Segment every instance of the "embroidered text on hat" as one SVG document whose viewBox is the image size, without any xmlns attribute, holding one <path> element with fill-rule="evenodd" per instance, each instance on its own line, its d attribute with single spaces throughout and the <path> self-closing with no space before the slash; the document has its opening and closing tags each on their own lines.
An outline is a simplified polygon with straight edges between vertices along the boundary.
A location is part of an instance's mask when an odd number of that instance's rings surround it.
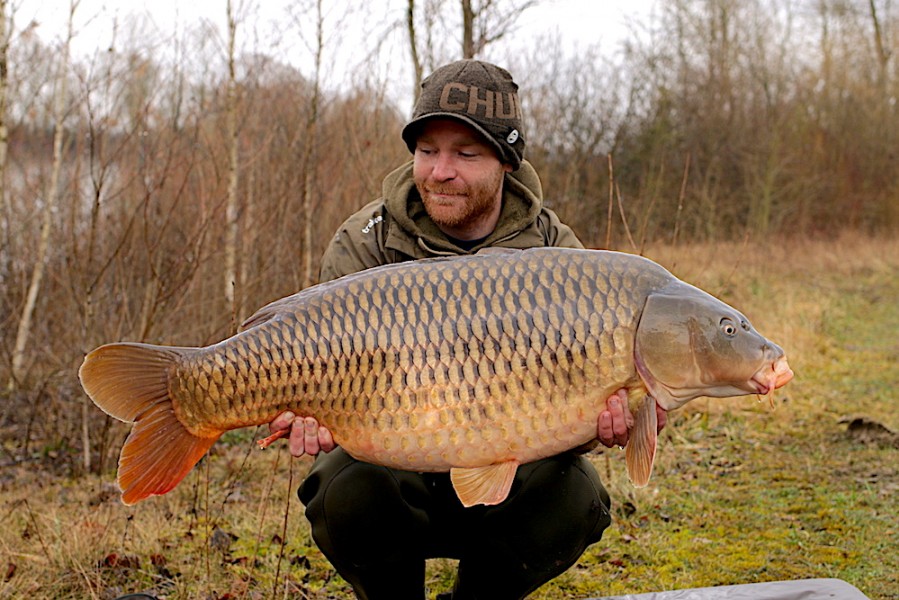
<svg viewBox="0 0 899 600">
<path fill-rule="evenodd" d="M 457 111 L 464 111 L 473 116 L 478 116 L 478 108 L 484 109 L 480 116 L 490 119 L 521 119 L 521 112 L 517 94 L 510 92 L 497 92 L 458 82 L 450 82 L 444 86 L 439 99 L 439 107 L 444 110 Z"/>
</svg>

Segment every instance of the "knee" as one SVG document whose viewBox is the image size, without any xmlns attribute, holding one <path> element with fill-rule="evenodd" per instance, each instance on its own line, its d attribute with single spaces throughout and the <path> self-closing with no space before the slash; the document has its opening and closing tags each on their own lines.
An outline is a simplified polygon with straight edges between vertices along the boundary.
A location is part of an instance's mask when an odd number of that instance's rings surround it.
<svg viewBox="0 0 899 600">
<path fill-rule="evenodd" d="M 508 506 L 499 505 L 496 509 L 502 523 L 511 526 L 518 520 L 519 531 L 538 544 L 554 545 L 576 549 L 578 557 L 587 546 L 600 540 L 603 532 L 611 523 L 609 495 L 601 483 L 594 467 L 584 457 L 570 454 L 564 454 L 527 465 L 521 474 L 518 489 L 514 490 Z"/>
<path fill-rule="evenodd" d="M 407 486 L 391 469 L 337 456 L 326 463 L 316 464 L 298 491 L 301 500 L 306 506 L 306 516 L 311 525 L 313 538 L 326 555 L 356 564 L 361 564 L 376 559 L 389 560 L 393 554 L 403 554 L 411 547 L 419 545 L 416 541 L 427 523 L 427 516 L 421 511 L 409 505 L 403 497 L 402 489 Z"/>
</svg>

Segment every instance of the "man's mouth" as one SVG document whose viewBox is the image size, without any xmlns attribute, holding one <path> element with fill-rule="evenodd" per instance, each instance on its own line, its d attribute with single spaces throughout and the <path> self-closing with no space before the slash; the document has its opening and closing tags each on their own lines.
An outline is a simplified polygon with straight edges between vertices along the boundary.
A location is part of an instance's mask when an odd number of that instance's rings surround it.
<svg viewBox="0 0 899 600">
<path fill-rule="evenodd" d="M 443 199 L 447 200 L 466 197 L 466 193 L 462 190 L 432 189 L 427 189 L 426 191 L 430 197 L 438 200 Z"/>
</svg>

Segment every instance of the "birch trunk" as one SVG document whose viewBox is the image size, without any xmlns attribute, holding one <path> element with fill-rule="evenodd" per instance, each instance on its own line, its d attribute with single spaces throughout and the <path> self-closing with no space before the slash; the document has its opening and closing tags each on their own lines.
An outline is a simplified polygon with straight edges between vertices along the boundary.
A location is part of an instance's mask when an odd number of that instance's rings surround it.
<svg viewBox="0 0 899 600">
<path fill-rule="evenodd" d="M 316 280 L 312 267 L 313 243 L 313 223 L 316 208 L 314 200 L 315 188 L 315 176 L 313 164 L 313 153 L 317 142 L 316 137 L 321 88 L 321 66 L 324 42 L 323 33 L 323 17 L 322 0 L 316 0 L 316 38 L 313 95 L 306 121 L 305 134 L 305 145 L 302 159 L 303 189 L 302 207 L 303 215 L 303 231 L 301 249 L 303 257 L 303 288 L 311 286 Z"/>
<path fill-rule="evenodd" d="M 232 317 L 236 324 L 239 317 L 239 297 L 238 290 L 239 286 L 237 266 L 238 262 L 239 206 L 238 188 L 239 180 L 239 147 L 237 117 L 237 90 L 235 54 L 236 21 L 231 0 L 227 4 L 228 32 L 228 66 L 229 74 L 227 104 L 227 121 L 229 152 L 229 178 L 226 207 L 225 224 L 224 296 L 232 312 Z"/>
<path fill-rule="evenodd" d="M 54 99 L 54 126 L 53 159 L 50 181 L 45 191 L 45 195 L 38 249 L 26 298 L 19 320 L 15 342 L 12 354 L 11 375 L 8 386 L 11 391 L 24 379 L 26 363 L 25 359 L 35 308 L 42 284 L 46 265 L 51 248 L 53 222 L 58 200 L 60 175 L 62 162 L 62 151 L 67 90 L 67 74 L 70 44 L 73 36 L 73 16 L 77 3 L 73 2 L 70 6 L 67 34 L 59 60 Z"/>
<path fill-rule="evenodd" d="M 3 207 L 2 236 L 0 243 L 0 288 L 5 285 L 11 270 L 11 229 L 12 213 L 11 200 L 5 188 L 8 141 L 7 108 L 8 98 L 8 55 L 9 41 L 7 13 L 8 5 L 7 0 L 0 0 L 0 203 Z"/>
</svg>

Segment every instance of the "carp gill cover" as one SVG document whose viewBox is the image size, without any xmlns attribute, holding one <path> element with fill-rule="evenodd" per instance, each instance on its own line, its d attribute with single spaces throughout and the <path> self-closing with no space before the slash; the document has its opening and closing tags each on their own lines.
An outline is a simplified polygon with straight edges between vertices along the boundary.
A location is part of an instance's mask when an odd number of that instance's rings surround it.
<svg viewBox="0 0 899 600">
<path fill-rule="evenodd" d="M 121 451 L 118 476 L 123 501 L 128 504 L 172 490 L 226 430 L 268 423 L 284 410 L 316 418 L 348 453 L 361 460 L 410 471 L 448 471 L 463 505 L 497 504 L 505 500 L 518 466 L 592 442 L 607 396 L 626 387 L 636 419 L 626 454 L 629 477 L 638 486 L 650 479 L 657 442 L 656 403 L 670 411 L 699 396 L 722 397 L 769 393 L 793 378 L 782 349 L 759 334 L 741 313 L 642 257 L 609 251 L 539 248 L 527 250 L 487 250 L 471 256 L 420 260 L 374 268 L 311 287 L 261 308 L 234 337 L 200 349 L 119 342 L 102 346 L 87 354 L 79 373 L 84 390 L 103 411 L 134 426 Z"/>
</svg>

